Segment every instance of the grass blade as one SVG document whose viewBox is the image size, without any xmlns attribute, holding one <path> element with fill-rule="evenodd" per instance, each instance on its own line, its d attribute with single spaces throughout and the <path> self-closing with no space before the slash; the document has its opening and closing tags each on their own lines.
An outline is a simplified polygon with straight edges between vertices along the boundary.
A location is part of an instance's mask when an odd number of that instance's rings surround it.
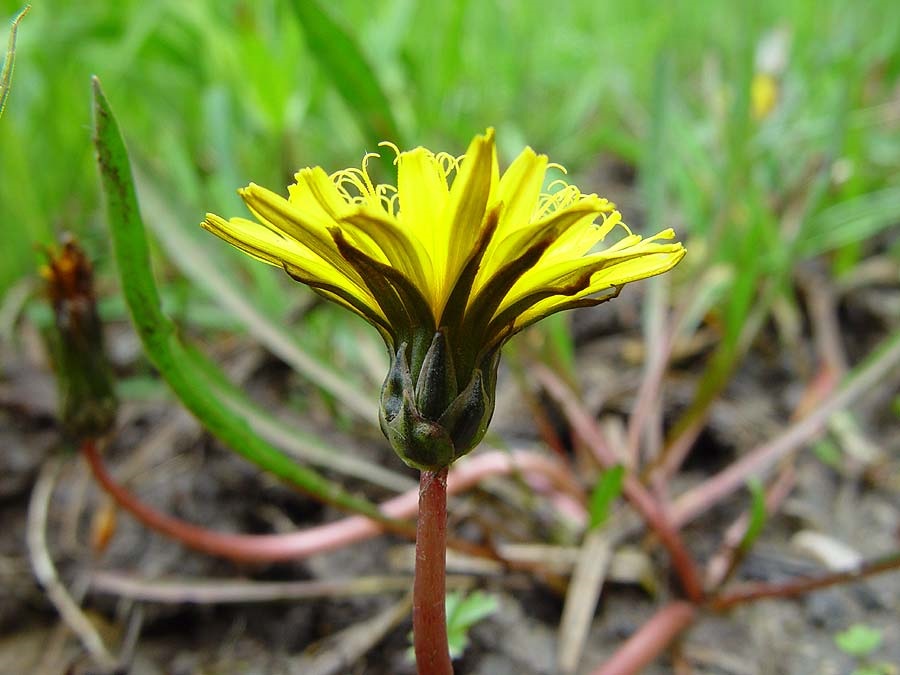
<svg viewBox="0 0 900 675">
<path fill-rule="evenodd" d="M 626 468 L 622 465 L 616 465 L 603 472 L 590 496 L 589 510 L 590 520 L 589 529 L 593 529 L 603 524 L 608 517 L 612 505 L 622 492 Z"/>
<path fill-rule="evenodd" d="M 194 345 L 186 344 L 185 348 L 210 387 L 216 389 L 219 398 L 233 413 L 247 420 L 256 434 L 299 459 L 397 492 L 402 492 L 416 487 L 416 482 L 390 469 L 354 456 L 350 453 L 340 451 L 307 432 L 284 423 L 258 405 L 239 387 L 226 377 L 222 370 Z"/>
<path fill-rule="evenodd" d="M 177 336 L 174 324 L 161 310 L 159 293 L 152 275 L 148 243 L 135 192 L 128 155 L 116 121 L 102 91 L 99 80 L 93 78 L 95 145 L 114 251 L 123 291 L 133 322 L 148 356 L 184 405 L 220 440 L 250 461 L 318 498 L 351 511 L 362 513 L 382 522 L 386 521 L 375 506 L 366 500 L 355 497 L 313 471 L 301 466 L 254 434 L 244 420 L 234 415 L 214 394 L 210 388 L 196 386 L 205 379 Z"/>
<path fill-rule="evenodd" d="M 743 552 L 749 551 L 752 546 L 761 533 L 767 518 L 766 497 L 764 488 L 760 480 L 756 478 L 753 478 L 748 481 L 747 486 L 751 494 L 751 505 L 749 522 L 745 534 L 740 543 L 739 550 Z"/>
<path fill-rule="evenodd" d="M 10 89 L 15 57 L 15 45 L 18 25 L 22 18 L 27 14 L 30 9 L 30 5 L 27 5 L 13 20 L 9 35 L 8 46 L 2 70 L 0 73 L 0 116 L 2 116 L 9 94 Z"/>
<path fill-rule="evenodd" d="M 388 97 L 382 88 L 374 71 L 353 36 L 335 21 L 316 0 L 294 0 L 292 4 L 306 39 L 310 52 L 327 75 L 356 119 L 365 137 L 375 147 L 381 140 L 391 140 L 402 146 L 402 138 Z M 387 153 L 386 167 L 392 174 L 393 170 L 391 153 Z"/>
</svg>

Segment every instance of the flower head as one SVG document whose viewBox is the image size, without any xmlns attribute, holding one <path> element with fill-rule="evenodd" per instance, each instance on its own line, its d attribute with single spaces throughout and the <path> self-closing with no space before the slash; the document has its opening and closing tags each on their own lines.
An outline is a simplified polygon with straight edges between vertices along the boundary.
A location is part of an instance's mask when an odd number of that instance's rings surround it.
<svg viewBox="0 0 900 675">
<path fill-rule="evenodd" d="M 559 180 L 545 185 L 549 165 L 547 157 L 526 148 L 501 175 L 498 168 L 493 129 L 475 138 L 461 158 L 420 148 L 397 154 L 398 185 L 376 184 L 367 172 L 367 154 L 361 166 L 327 174 L 320 166 L 299 170 L 286 198 L 252 183 L 239 193 L 257 220 L 208 215 L 202 226 L 253 257 L 281 268 L 325 297 L 362 316 L 379 331 L 392 355 L 392 366 L 382 391 L 381 425 L 396 451 L 408 464 L 427 469 L 441 468 L 472 449 L 483 436 L 492 413 L 499 349 L 510 337 L 532 323 L 561 310 L 598 304 L 615 296 L 624 284 L 670 270 L 686 252 L 669 228 L 646 240 L 628 230 L 612 202 Z M 604 245 L 613 232 L 622 234 L 610 245 Z"/>
</svg>

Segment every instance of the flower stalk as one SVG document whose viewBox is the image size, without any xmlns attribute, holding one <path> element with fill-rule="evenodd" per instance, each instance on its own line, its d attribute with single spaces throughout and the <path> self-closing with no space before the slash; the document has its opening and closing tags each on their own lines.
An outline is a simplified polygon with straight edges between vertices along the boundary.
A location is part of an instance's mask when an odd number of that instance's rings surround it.
<svg viewBox="0 0 900 675">
<path fill-rule="evenodd" d="M 453 671 L 450 658 L 446 620 L 445 580 L 446 572 L 447 502 L 447 484 L 448 466 L 436 471 L 422 471 L 420 476 L 419 507 L 417 526 L 414 589 L 413 598 L 413 621 L 414 647 L 418 672 L 422 675 L 452 675 Z"/>
</svg>

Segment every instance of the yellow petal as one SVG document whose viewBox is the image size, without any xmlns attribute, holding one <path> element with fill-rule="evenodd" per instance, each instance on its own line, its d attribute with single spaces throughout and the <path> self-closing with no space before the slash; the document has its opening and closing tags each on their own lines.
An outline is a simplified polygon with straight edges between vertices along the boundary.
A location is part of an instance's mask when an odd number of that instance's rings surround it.
<svg viewBox="0 0 900 675">
<path fill-rule="evenodd" d="M 435 265 L 441 257 L 447 261 L 441 286 L 441 296 L 445 297 L 459 273 L 474 245 L 483 222 L 490 193 L 492 180 L 496 173 L 496 160 L 493 129 L 488 129 L 485 135 L 475 137 L 466 152 L 452 185 L 442 233 L 443 239 L 436 248 Z"/>
<path fill-rule="evenodd" d="M 522 255 L 525 250 L 540 242 L 549 247 L 570 228 L 584 226 L 590 223 L 603 211 L 603 201 L 595 198 L 586 198 L 564 210 L 554 213 L 546 219 L 519 229 L 506 237 L 495 246 L 491 257 L 483 262 L 474 285 L 474 293 L 478 292 L 487 285 L 491 277 L 508 262 Z M 528 275 L 527 271 L 522 274 Z"/>
<path fill-rule="evenodd" d="M 557 295 L 538 302 L 520 315 L 515 324 L 517 330 L 558 311 L 568 308 L 572 303 L 620 285 L 661 274 L 673 268 L 684 257 L 686 250 L 679 244 L 653 244 L 653 248 L 636 256 L 623 256 L 592 274 L 589 285 L 585 289 L 573 296 Z"/>
<path fill-rule="evenodd" d="M 327 219 L 336 220 L 347 207 L 348 203 L 338 190 L 333 181 L 320 166 L 300 170 L 295 175 L 296 183 L 288 187 L 289 193 L 289 202 L 298 208 L 315 214 L 321 219 Z"/>
<path fill-rule="evenodd" d="M 577 259 L 589 253 L 613 231 L 620 224 L 628 236 L 632 236 L 630 230 L 621 223 L 621 215 L 617 210 L 605 216 L 600 223 L 590 223 L 584 222 L 565 231 L 560 236 L 550 247 L 542 260 L 543 264 L 552 264 L 559 261 Z M 636 236 L 632 242 L 641 240 L 640 236 Z M 619 244 L 625 241 L 627 237 L 623 237 Z"/>
<path fill-rule="evenodd" d="M 269 227 L 291 239 L 301 242 L 319 257 L 350 278 L 354 278 L 356 273 L 346 260 L 339 253 L 328 228 L 339 226 L 338 222 L 323 216 L 321 212 L 297 206 L 272 191 L 251 183 L 248 187 L 239 191 L 240 196 L 257 218 Z"/>
<path fill-rule="evenodd" d="M 447 234 L 436 226 L 443 221 L 446 207 L 449 197 L 449 192 L 445 172 L 432 152 L 420 147 L 400 154 L 398 160 L 399 219 L 402 225 L 419 241 L 428 253 L 430 263 L 425 271 L 430 281 L 430 286 L 436 286 L 437 276 L 434 270 L 443 270 L 446 264 L 447 249 L 443 241 Z"/>
<path fill-rule="evenodd" d="M 286 237 L 256 222 L 242 218 L 234 218 L 226 220 L 214 214 L 208 214 L 201 226 L 256 259 L 281 268 L 292 267 L 302 271 L 305 276 L 322 284 L 340 289 L 367 305 L 377 307 L 377 303 L 355 274 L 351 277 L 336 269 L 297 241 Z"/>
<path fill-rule="evenodd" d="M 432 278 L 428 274 L 431 270 L 431 261 L 428 253 L 422 243 L 407 230 L 401 227 L 390 217 L 385 215 L 383 211 L 367 208 L 360 208 L 346 214 L 341 221 L 342 229 L 353 234 L 358 242 L 363 235 L 371 239 L 384 255 L 386 262 L 397 269 L 419 289 L 429 302 L 432 312 L 436 312 L 436 303 L 433 299 L 436 291 Z"/>
<path fill-rule="evenodd" d="M 526 147 L 523 151 L 512 163 L 504 173 L 499 182 L 494 202 L 503 202 L 504 209 L 498 228 L 496 236 L 498 240 L 529 224 L 542 188 L 547 166 L 547 156 L 537 155 L 530 147 Z"/>
</svg>

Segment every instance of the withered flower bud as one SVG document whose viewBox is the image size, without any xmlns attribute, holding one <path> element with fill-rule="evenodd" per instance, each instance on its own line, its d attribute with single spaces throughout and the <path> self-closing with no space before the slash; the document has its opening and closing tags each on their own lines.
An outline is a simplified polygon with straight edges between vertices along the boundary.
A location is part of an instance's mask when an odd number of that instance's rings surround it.
<svg viewBox="0 0 900 675">
<path fill-rule="evenodd" d="M 48 260 L 41 273 L 46 282 L 47 295 L 53 307 L 54 325 L 45 332 L 58 382 L 61 420 L 67 432 L 77 438 L 95 437 L 108 432 L 114 423 L 117 409 L 117 401 L 114 390 L 114 377 L 104 349 L 103 331 L 97 310 L 92 267 L 84 252 L 75 240 L 68 236 L 63 242 L 60 250 L 45 250 Z"/>
</svg>

